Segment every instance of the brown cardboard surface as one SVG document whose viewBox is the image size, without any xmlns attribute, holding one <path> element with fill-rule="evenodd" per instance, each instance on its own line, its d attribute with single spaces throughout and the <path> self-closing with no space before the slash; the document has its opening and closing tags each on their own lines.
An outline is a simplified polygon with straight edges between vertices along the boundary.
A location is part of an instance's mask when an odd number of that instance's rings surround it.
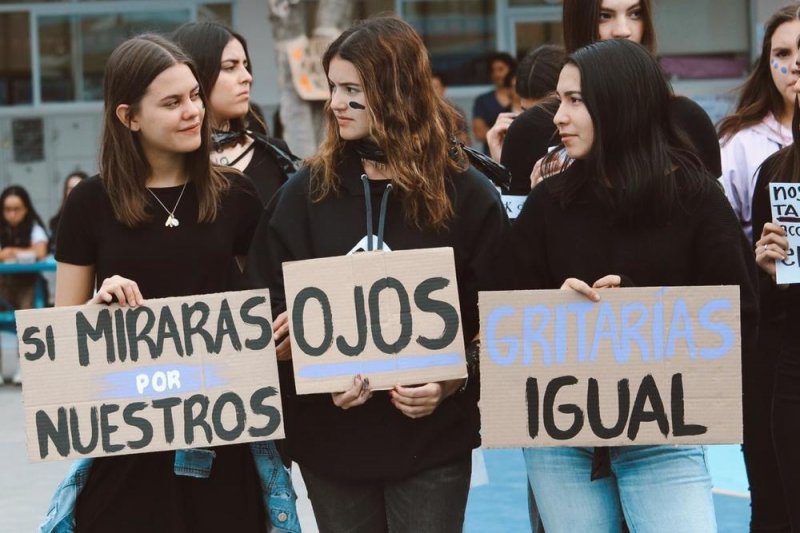
<svg viewBox="0 0 800 533">
<path fill-rule="evenodd" d="M 258 290 L 150 300 L 138 310 L 112 305 L 88 305 L 16 312 L 24 387 L 23 392 L 29 458 L 31 462 L 212 446 L 284 437 L 276 357 L 271 328 L 271 312 L 268 290 Z"/>
<path fill-rule="evenodd" d="M 652 444 L 708 444 L 741 442 L 741 354 L 739 290 L 738 286 L 611 289 L 601 291 L 601 303 L 594 303 L 572 291 L 555 290 L 492 292 L 480 292 L 481 340 L 481 412 L 483 445 L 488 448 L 550 446 L 612 446 Z M 638 432 L 632 429 L 632 419 L 639 420 Z M 629 391 L 627 407 L 624 398 L 624 389 Z M 658 409 L 659 397 L 664 409 Z"/>
<path fill-rule="evenodd" d="M 451 247 L 419 250 L 363 252 L 345 256 L 284 263 L 284 279 L 291 334 L 292 356 L 297 394 L 303 394 L 345 391 L 351 387 L 356 373 L 368 378 L 373 390 L 388 389 L 396 385 L 418 384 L 466 377 L 466 369 L 455 268 Z M 360 332 L 358 328 L 356 291 L 363 291 L 363 305 L 366 329 Z M 403 338 L 410 340 L 405 346 L 379 347 L 374 341 L 382 336 L 388 346 Z M 330 306 L 329 323 L 324 320 L 322 299 L 327 299 Z M 407 293 L 408 309 L 401 309 L 401 292 Z M 427 302 L 419 296 L 424 287 L 429 287 Z M 316 297 L 306 300 L 297 297 L 314 292 Z M 353 347 L 349 356 L 341 348 L 344 344 Z M 374 306 L 369 303 L 371 292 L 376 295 Z M 442 313 L 452 319 L 447 328 Z M 426 346 L 424 339 L 432 339 L 435 346 Z M 388 279 L 399 288 L 387 286 Z M 402 321 L 408 324 L 404 335 Z"/>
</svg>

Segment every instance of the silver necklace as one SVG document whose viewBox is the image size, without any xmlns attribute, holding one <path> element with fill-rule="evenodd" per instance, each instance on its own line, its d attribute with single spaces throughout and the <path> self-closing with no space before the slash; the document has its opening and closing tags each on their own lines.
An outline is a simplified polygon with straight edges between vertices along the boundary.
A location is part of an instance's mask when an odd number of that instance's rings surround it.
<svg viewBox="0 0 800 533">
<path fill-rule="evenodd" d="M 188 179 L 184 184 L 178 199 L 175 204 L 175 205 L 171 211 L 169 210 L 152 190 L 148 188 L 147 189 L 151 194 L 167 213 L 168 215 L 164 225 L 171 228 L 178 227 L 180 223 L 178 219 L 174 215 L 175 212 L 182 198 L 184 192 L 188 183 Z"/>
</svg>

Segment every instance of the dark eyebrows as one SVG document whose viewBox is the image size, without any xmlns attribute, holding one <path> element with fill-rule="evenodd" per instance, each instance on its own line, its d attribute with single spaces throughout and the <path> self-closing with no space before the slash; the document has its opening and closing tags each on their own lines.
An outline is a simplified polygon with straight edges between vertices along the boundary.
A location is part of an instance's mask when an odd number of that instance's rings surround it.
<svg viewBox="0 0 800 533">
<path fill-rule="evenodd" d="M 173 94 L 163 97 L 160 101 L 161 103 L 165 103 L 171 100 L 180 100 L 182 95 L 178 94 Z M 190 92 L 191 96 L 192 95 L 199 92 L 200 88 L 199 84 L 194 86 Z"/>
<path fill-rule="evenodd" d="M 576 96 L 581 97 L 581 92 L 579 91 L 567 91 L 562 95 L 569 97 Z"/>
</svg>

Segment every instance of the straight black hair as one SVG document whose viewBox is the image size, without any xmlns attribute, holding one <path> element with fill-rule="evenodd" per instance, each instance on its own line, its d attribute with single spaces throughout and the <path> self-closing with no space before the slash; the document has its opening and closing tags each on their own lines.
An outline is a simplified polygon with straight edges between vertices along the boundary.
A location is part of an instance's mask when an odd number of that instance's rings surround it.
<svg viewBox="0 0 800 533">
<path fill-rule="evenodd" d="M 205 94 L 209 98 L 220 73 L 221 67 L 221 59 L 224 48 L 234 39 L 238 40 L 243 48 L 247 62 L 246 69 L 252 76 L 252 67 L 247 43 L 244 37 L 218 22 L 190 22 L 182 25 L 173 32 L 170 37 L 184 52 L 190 56 L 197 69 L 199 81 Z M 230 131 L 236 131 L 250 126 L 249 122 L 256 122 L 252 125 L 256 129 L 264 129 L 263 121 L 251 107 L 244 119 L 236 119 L 230 120 Z"/>
<path fill-rule="evenodd" d="M 564 43 L 567 53 L 571 53 L 582 47 L 589 45 L 599 40 L 599 31 L 600 17 L 602 10 L 602 0 L 563 0 L 562 23 Z M 653 16 L 652 0 L 640 0 L 639 4 L 643 26 L 642 45 L 652 52 L 656 52 L 656 40 Z"/>
<path fill-rule="evenodd" d="M 0 193 L 0 209 L 4 208 L 6 199 L 11 196 L 16 196 L 20 198 L 26 210 L 26 214 L 22 221 L 16 226 L 12 226 L 7 222 L 4 214 L 0 218 L 0 246 L 5 247 L 29 247 L 31 244 L 31 234 L 34 224 L 38 224 L 45 230 L 45 226 L 33 205 L 29 194 L 25 188 L 19 185 L 10 185 Z"/>
<path fill-rule="evenodd" d="M 709 181 L 687 138 L 676 128 L 669 112 L 672 90 L 654 56 L 644 47 L 630 41 L 614 39 L 596 43 L 578 50 L 568 58 L 567 64 L 577 67 L 580 73 L 582 98 L 592 119 L 594 131 L 594 143 L 586 159 L 572 161 L 574 179 L 559 180 L 560 186 L 555 189 L 562 202 L 568 202 L 583 187 L 590 186 L 599 200 L 616 213 L 617 218 L 627 224 L 657 225 L 666 221 L 678 205 L 679 192 L 687 187 L 699 186 L 705 181 Z"/>
<path fill-rule="evenodd" d="M 557 85 L 559 74 L 566 61 L 566 53 L 562 47 L 553 45 L 543 45 L 526 54 L 519 63 L 517 71 L 516 91 L 519 97 L 538 100 L 553 93 Z"/>
</svg>

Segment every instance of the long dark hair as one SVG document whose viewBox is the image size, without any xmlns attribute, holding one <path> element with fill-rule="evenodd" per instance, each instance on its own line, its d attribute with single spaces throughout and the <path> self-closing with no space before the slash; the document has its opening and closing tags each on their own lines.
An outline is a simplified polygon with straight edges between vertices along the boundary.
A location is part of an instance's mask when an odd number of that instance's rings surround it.
<svg viewBox="0 0 800 533">
<path fill-rule="evenodd" d="M 51 231 L 54 225 L 53 221 L 58 221 L 62 213 L 68 194 L 68 186 L 71 179 L 78 178 L 81 182 L 89 177 L 87 173 L 79 170 L 77 170 L 68 174 L 66 178 L 64 179 L 62 187 L 62 198 L 58 210 L 51 220 Z"/>
<path fill-rule="evenodd" d="M 428 53 L 420 37 L 408 23 L 396 17 L 376 17 L 359 23 L 347 30 L 330 45 L 323 57 L 323 66 L 327 75 L 332 58 L 338 57 L 353 64 L 361 77 L 371 119 L 372 134 L 378 145 L 387 154 L 387 164 L 393 185 L 401 198 L 409 220 L 418 226 L 441 227 L 453 216 L 453 208 L 446 190 L 445 177 L 449 170 L 465 170 L 467 166 L 463 150 L 450 142 L 451 137 L 458 129 L 459 118 L 454 109 L 435 92 L 431 83 L 431 70 Z M 325 107 L 326 135 L 317 155 L 309 160 L 312 179 L 312 194 L 317 201 L 338 190 L 340 178 L 335 172 L 348 144 L 341 136 L 329 100 Z"/>
<path fill-rule="evenodd" d="M 26 214 L 22 221 L 16 226 L 11 226 L 6 220 L 4 215 L 0 217 L 0 246 L 5 247 L 27 247 L 31 246 L 31 234 L 34 224 L 38 224 L 44 229 L 44 224 L 32 204 L 29 194 L 25 188 L 19 185 L 11 185 L 4 189 L 0 195 L 0 209 L 4 209 L 6 199 L 11 196 L 16 196 L 20 198 L 26 210 Z"/>
<path fill-rule="evenodd" d="M 720 121 L 718 129 L 720 139 L 726 140 L 738 132 L 759 123 L 771 112 L 778 120 L 783 115 L 785 108 L 784 100 L 782 95 L 775 86 L 771 76 L 770 63 L 772 44 L 772 38 L 776 30 L 785 23 L 800 19 L 800 4 L 794 4 L 777 10 L 766 23 L 760 56 L 754 68 L 741 88 L 739 100 L 734 113 Z"/>
<path fill-rule="evenodd" d="M 553 45 L 543 45 L 528 53 L 519 63 L 516 75 L 516 92 L 520 97 L 538 100 L 550 95 L 554 92 L 558 81 L 559 74 L 566 61 L 566 53 L 562 47 Z"/>
<path fill-rule="evenodd" d="M 599 28 L 602 0 L 563 0 L 563 8 L 562 23 L 564 42 L 567 53 L 572 53 L 578 49 L 598 41 L 599 37 Z M 651 52 L 656 52 L 656 38 L 653 17 L 653 9 L 651 0 L 640 0 L 640 6 L 642 11 L 643 33 L 641 44 Z"/>
<path fill-rule="evenodd" d="M 196 70 L 189 57 L 170 41 L 158 35 L 146 34 L 125 41 L 113 51 L 106 64 L 104 79 L 104 123 L 100 149 L 99 168 L 111 201 L 116 219 L 129 227 L 134 227 L 148 220 L 147 208 L 150 200 L 144 183 L 153 170 L 143 151 L 138 133 L 132 131 L 120 121 L 116 114 L 117 107 L 124 104 L 130 106 L 130 112 L 135 114 L 149 85 L 162 72 L 175 65 L 186 64 L 197 78 Z M 209 222 L 215 220 L 220 197 L 228 186 L 227 180 L 210 162 L 210 126 L 207 112 L 203 118 L 201 129 L 201 146 L 193 152 L 185 154 L 185 169 L 195 187 L 199 204 L 198 222 Z M 201 86 L 200 95 L 203 105 L 207 106 L 207 97 Z"/>
<path fill-rule="evenodd" d="M 190 22 L 182 25 L 173 32 L 170 37 L 191 57 L 197 69 L 200 84 L 206 95 L 210 96 L 221 70 L 221 59 L 224 48 L 235 38 L 242 45 L 247 63 L 245 68 L 252 75 L 252 67 L 247 43 L 244 37 L 218 22 Z M 245 118 L 230 119 L 230 131 L 239 131 L 254 121 L 262 130 L 265 126 L 263 120 L 253 111 L 252 104 Z"/>
<path fill-rule="evenodd" d="M 594 142 L 587 158 L 573 161 L 569 173 L 570 179 L 557 180 L 556 192 L 566 204 L 583 187 L 590 186 L 600 201 L 616 212 L 621 221 L 631 224 L 659 224 L 671 215 L 678 202 L 678 194 L 681 189 L 708 180 L 687 139 L 675 126 L 669 112 L 672 90 L 655 58 L 642 45 L 624 40 L 614 39 L 593 44 L 577 51 L 568 58 L 568 62 L 580 71 L 582 98 L 591 117 L 594 130 Z"/>
</svg>

